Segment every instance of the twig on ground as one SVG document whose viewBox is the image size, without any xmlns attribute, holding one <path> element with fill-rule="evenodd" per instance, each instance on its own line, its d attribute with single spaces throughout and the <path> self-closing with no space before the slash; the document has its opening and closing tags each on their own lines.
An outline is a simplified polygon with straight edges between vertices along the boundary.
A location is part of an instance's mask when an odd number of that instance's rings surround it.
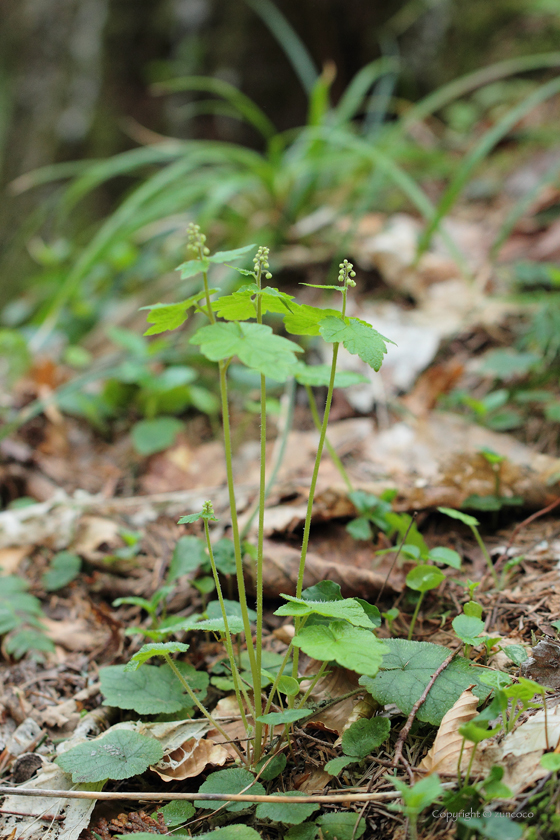
<svg viewBox="0 0 560 840">
<path fill-rule="evenodd" d="M 413 706 L 405 724 L 401 730 L 396 745 L 392 766 L 396 767 L 400 761 L 405 767 L 412 780 L 413 774 L 409 764 L 402 756 L 402 751 L 407 737 L 417 714 L 420 708 L 425 701 L 431 689 L 440 675 L 448 666 L 454 658 L 460 652 L 460 647 L 450 653 L 437 669 L 431 677 L 426 687 L 418 699 Z"/>
</svg>

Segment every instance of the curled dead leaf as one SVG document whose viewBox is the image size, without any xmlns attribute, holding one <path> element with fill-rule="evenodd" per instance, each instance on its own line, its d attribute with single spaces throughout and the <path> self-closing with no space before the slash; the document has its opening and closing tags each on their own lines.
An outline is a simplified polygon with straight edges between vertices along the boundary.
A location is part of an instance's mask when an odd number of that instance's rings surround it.
<svg viewBox="0 0 560 840">
<path fill-rule="evenodd" d="M 192 738 L 185 742 L 179 747 L 164 756 L 161 761 L 151 768 L 165 781 L 174 781 L 199 776 L 209 764 L 223 766 L 229 757 L 229 751 L 222 746 L 207 738 L 200 740 Z"/>
<path fill-rule="evenodd" d="M 460 696 L 452 707 L 444 716 L 439 727 L 434 744 L 417 769 L 429 774 L 436 772 L 441 773 L 456 773 L 464 739 L 459 733 L 459 728 L 474 718 L 477 714 L 477 707 L 479 700 L 468 688 Z M 461 771 L 465 770 L 470 760 L 474 746 L 472 742 L 465 741 L 461 761 Z"/>
</svg>

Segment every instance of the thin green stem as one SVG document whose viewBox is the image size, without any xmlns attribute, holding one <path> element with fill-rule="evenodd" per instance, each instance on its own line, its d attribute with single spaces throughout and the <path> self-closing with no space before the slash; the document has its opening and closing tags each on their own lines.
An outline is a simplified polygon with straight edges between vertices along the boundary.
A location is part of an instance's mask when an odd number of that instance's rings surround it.
<svg viewBox="0 0 560 840">
<path fill-rule="evenodd" d="M 232 638 L 229 626 L 228 619 L 222 592 L 220 580 L 214 558 L 209 529 L 208 521 L 205 517 L 204 522 L 205 534 L 209 556 L 219 602 L 225 627 L 225 640 L 226 648 L 232 671 L 232 676 L 235 692 L 244 726 L 248 733 L 249 728 L 245 713 L 244 704 L 241 692 L 238 669 L 236 664 Z M 254 710 L 249 704 L 249 713 L 254 716 Z"/>
<path fill-rule="evenodd" d="M 424 597 L 425 593 L 421 592 L 417 601 L 415 609 L 412 617 L 411 624 L 409 630 L 407 639 L 411 641 L 414 628 L 416 622 L 420 607 Z"/>
<path fill-rule="evenodd" d="M 470 525 L 471 529 L 483 554 L 489 570 L 493 578 L 496 589 L 499 589 L 499 581 L 498 576 L 492 562 L 491 558 L 485 545 L 480 535 L 476 526 Z"/>
<path fill-rule="evenodd" d="M 244 764 L 248 763 L 246 757 L 223 729 L 206 709 L 198 699 L 169 655 L 165 655 L 165 660 L 193 702 L 199 710 L 211 723 L 216 730 L 221 734 L 225 741 L 230 742 Z"/>
<path fill-rule="evenodd" d="M 468 784 L 475 756 L 478 744 L 477 746 L 476 742 L 473 747 L 473 748 L 467 768 L 465 776 L 464 786 L 465 788 Z"/>
<path fill-rule="evenodd" d="M 314 677 L 310 685 L 299 702 L 296 708 L 301 708 L 307 701 L 312 692 L 319 680 L 323 675 L 328 665 L 328 661 L 324 661 L 320 667 L 319 671 L 317 673 Z"/>
<path fill-rule="evenodd" d="M 292 642 L 290 642 L 276 676 L 273 684 L 270 690 L 269 695 L 264 712 L 264 714 L 268 714 L 272 705 L 273 697 L 277 690 L 278 685 L 287 664 L 293 648 Z"/>
<path fill-rule="evenodd" d="M 223 429 L 225 453 L 227 482 L 232 528 L 239 600 L 246 640 L 251 672 L 254 676 L 256 669 L 255 652 L 252 639 L 250 621 L 248 612 L 241 545 L 239 530 L 234 483 L 232 460 L 231 431 L 229 413 L 227 383 L 227 362 L 220 361 L 219 366 Z"/>
<path fill-rule="evenodd" d="M 256 719 L 262 714 L 261 685 L 263 618 L 263 579 L 264 535 L 264 521 L 266 494 L 266 378 L 261 372 L 260 381 L 260 467 L 257 552 L 256 571 L 256 613 L 257 611 L 255 650 L 255 672 L 253 676 L 255 699 L 254 762 L 259 761 L 262 749 L 262 736 L 263 724 Z M 262 298 L 260 293 L 257 297 L 257 323 L 262 325 Z M 257 284 L 260 291 L 262 270 L 259 264 L 256 273 Z"/>
<path fill-rule="evenodd" d="M 325 445 L 334 464 L 338 470 L 349 492 L 353 492 L 354 488 L 351 482 L 347 472 L 341 460 L 327 437 L 325 437 Z M 314 423 L 319 432 L 321 429 L 321 423 L 315 398 L 311 386 L 305 383 L 305 388 L 307 393 L 310 409 Z"/>
<path fill-rule="evenodd" d="M 310 531 L 312 516 L 314 497 L 323 450 L 333 393 L 339 344 L 335 343 L 333 347 L 333 356 L 331 368 L 331 373 L 327 396 L 313 473 L 310 485 L 309 494 L 298 573 L 296 589 L 296 597 L 301 598 Z M 292 674 L 296 679 L 298 672 L 299 649 L 294 650 Z M 299 630 L 300 619 L 296 617 L 295 624 L 296 634 Z"/>
</svg>

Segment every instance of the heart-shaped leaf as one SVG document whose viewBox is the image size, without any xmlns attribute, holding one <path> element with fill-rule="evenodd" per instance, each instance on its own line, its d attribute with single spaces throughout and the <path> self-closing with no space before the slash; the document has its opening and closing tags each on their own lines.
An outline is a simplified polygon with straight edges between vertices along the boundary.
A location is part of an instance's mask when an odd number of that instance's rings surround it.
<svg viewBox="0 0 560 840">
<path fill-rule="evenodd" d="M 122 780 L 143 773 L 149 766 L 158 762 L 163 756 L 163 749 L 156 739 L 142 735 L 134 731 L 121 729 L 112 729 L 99 738 L 78 745 L 59 756 L 55 762 L 66 772 L 72 774 L 72 778 L 75 783 L 96 782 L 107 779 Z"/>
<path fill-rule="evenodd" d="M 386 639 L 383 643 L 388 652 L 384 657 L 379 672 L 373 679 L 367 676 L 361 677 L 360 682 L 381 705 L 395 703 L 406 716 L 410 713 L 414 704 L 422 694 L 437 668 L 442 664 L 449 654 L 449 650 L 443 646 L 422 642 L 409 641 L 401 639 Z M 461 657 L 456 657 L 452 661 L 438 677 L 417 713 L 418 719 L 438 726 L 444 715 L 453 705 L 464 690 L 473 685 L 473 693 L 481 699 L 486 698 L 490 692 L 489 688 L 484 686 L 478 674 L 479 669 L 472 666 L 470 662 Z"/>
<path fill-rule="evenodd" d="M 353 626 L 345 621 L 335 621 L 327 625 L 317 625 L 303 628 L 293 639 L 293 644 L 315 659 L 325 661 L 334 660 L 343 667 L 353 670 L 360 674 L 365 674 L 372 676 L 377 673 L 386 649 L 385 643 L 380 642 L 372 633 L 362 628 Z"/>
<path fill-rule="evenodd" d="M 406 576 L 406 583 L 408 587 L 416 591 L 425 592 L 438 587 L 445 578 L 445 575 L 437 567 L 426 564 L 415 566 Z"/>
<path fill-rule="evenodd" d="M 252 795 L 262 795 L 266 793 L 265 788 L 259 783 L 254 781 L 253 774 L 242 768 L 232 768 L 211 773 L 199 788 L 199 794 L 211 794 L 215 793 L 228 794 L 238 794 L 242 792 Z M 245 802 L 232 802 L 225 806 L 224 810 L 234 812 L 242 811 L 251 807 L 251 803 Z M 201 799 L 195 801 L 195 807 L 205 809 L 214 809 L 221 806 L 214 801 Z"/>
<path fill-rule="evenodd" d="M 298 804 L 296 800 L 294 803 L 273 803 L 271 802 L 261 803 L 257 806 L 256 815 L 257 819 L 268 819 L 274 822 L 278 822 L 286 824 L 297 825 L 301 823 L 319 809 L 320 805 L 311 803 L 304 803 Z M 273 793 L 272 796 L 282 796 L 293 797 L 295 801 L 296 799 L 306 794 L 299 791 L 287 791 L 289 792 Z"/>
</svg>

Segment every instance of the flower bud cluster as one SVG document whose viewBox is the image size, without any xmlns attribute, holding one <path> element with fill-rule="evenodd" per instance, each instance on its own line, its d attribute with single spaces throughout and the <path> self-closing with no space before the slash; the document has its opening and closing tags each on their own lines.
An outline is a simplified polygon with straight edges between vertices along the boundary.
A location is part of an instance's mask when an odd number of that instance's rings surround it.
<svg viewBox="0 0 560 840">
<path fill-rule="evenodd" d="M 202 233 L 199 225 L 190 222 L 187 228 L 187 238 L 188 236 L 187 248 L 199 255 L 201 250 L 204 255 L 208 255 L 210 252 L 209 248 L 205 246 L 206 236 Z"/>
<path fill-rule="evenodd" d="M 207 518 L 214 517 L 214 510 L 213 505 L 211 501 L 205 501 L 202 506 L 202 517 Z"/>
<path fill-rule="evenodd" d="M 273 277 L 269 270 L 269 264 L 268 260 L 270 251 L 268 247 L 260 246 L 253 260 L 255 271 L 265 271 L 265 279 L 269 280 Z"/>
<path fill-rule="evenodd" d="M 339 266 L 338 282 L 344 283 L 349 287 L 355 287 L 356 285 L 354 280 L 356 273 L 353 269 L 353 264 L 346 259 L 345 258 Z"/>
</svg>

